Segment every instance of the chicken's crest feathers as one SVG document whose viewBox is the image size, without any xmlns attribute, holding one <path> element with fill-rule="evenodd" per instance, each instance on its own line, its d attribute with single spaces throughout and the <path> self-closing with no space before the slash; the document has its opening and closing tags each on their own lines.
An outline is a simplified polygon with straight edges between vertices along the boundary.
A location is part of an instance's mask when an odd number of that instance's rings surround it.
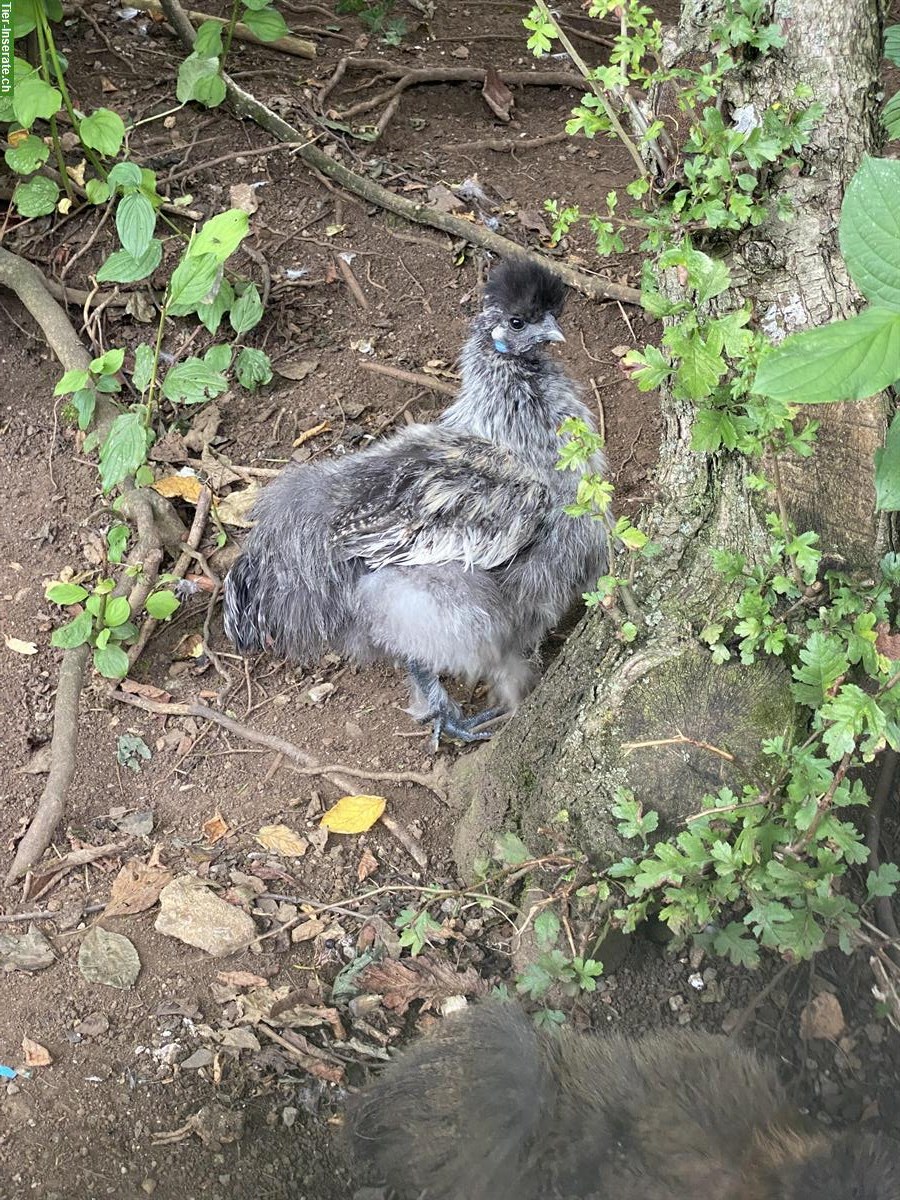
<svg viewBox="0 0 900 1200">
<path fill-rule="evenodd" d="M 538 322 L 547 312 L 557 318 L 562 313 L 566 295 L 566 285 L 561 279 L 539 264 L 524 258 L 511 257 L 505 260 L 491 272 L 486 285 L 484 297 L 486 306 L 495 306 L 510 314 L 519 316 L 530 322 Z"/>
</svg>

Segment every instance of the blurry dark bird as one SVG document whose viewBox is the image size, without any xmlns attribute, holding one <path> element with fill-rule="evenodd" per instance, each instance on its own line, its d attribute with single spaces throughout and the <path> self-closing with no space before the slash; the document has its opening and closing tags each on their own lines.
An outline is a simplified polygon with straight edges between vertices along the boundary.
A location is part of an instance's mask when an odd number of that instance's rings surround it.
<svg viewBox="0 0 900 1200">
<path fill-rule="evenodd" d="M 392 1063 L 374 1084 L 351 1103 L 347 1125 L 356 1156 L 402 1200 L 900 1200 L 900 1145 L 884 1136 L 854 1131 L 838 1135 L 823 1130 L 792 1108 L 772 1066 L 720 1036 L 677 1032 L 635 1038 L 539 1033 L 518 1006 L 487 1003 L 448 1018 Z"/>
<path fill-rule="evenodd" d="M 256 521 L 243 554 L 225 579 L 225 631 L 241 652 L 269 649 L 282 658 L 307 664 L 329 648 L 361 664 L 384 658 L 407 667 L 413 686 L 412 715 L 433 722 L 433 745 L 442 733 L 468 743 L 491 736 L 478 727 L 516 706 L 536 681 L 538 649 L 545 635 L 605 570 L 607 535 L 603 522 L 565 515 L 564 506 L 575 500 L 578 476 L 556 469 L 561 447 L 560 424 L 575 416 L 595 427 L 563 369 L 545 354 L 546 343 L 565 341 L 558 323 L 566 287 L 546 269 L 524 260 L 507 260 L 492 273 L 462 354 L 459 397 L 434 424 L 414 424 L 353 456 L 320 464 L 290 466 L 263 494 L 252 515 Z M 490 683 L 495 707 L 467 719 L 440 682 L 441 675 Z M 606 462 L 597 454 L 589 469 L 602 473 Z"/>
</svg>

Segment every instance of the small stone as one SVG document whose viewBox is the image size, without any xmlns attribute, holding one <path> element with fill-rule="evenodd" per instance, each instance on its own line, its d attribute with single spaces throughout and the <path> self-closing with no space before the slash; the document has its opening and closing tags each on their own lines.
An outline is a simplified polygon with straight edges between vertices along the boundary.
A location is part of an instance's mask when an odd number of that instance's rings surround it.
<svg viewBox="0 0 900 1200">
<path fill-rule="evenodd" d="M 299 1114 L 299 1110 L 291 1105 L 283 1109 L 281 1114 L 283 1124 L 288 1128 L 293 1128 Z"/>
<path fill-rule="evenodd" d="M 838 999 L 832 993 L 823 991 L 814 997 L 801 1013 L 800 1020 L 800 1031 L 803 1038 L 833 1041 L 839 1038 L 845 1029 L 844 1015 Z"/>
<path fill-rule="evenodd" d="M 214 1059 L 213 1052 L 207 1048 L 200 1048 L 191 1055 L 180 1064 L 181 1068 L 190 1070 L 197 1069 L 211 1065 Z"/>
<path fill-rule="evenodd" d="M 256 937 L 256 927 L 252 918 L 246 913 L 221 899 L 195 876 L 181 876 L 166 886 L 160 894 L 160 911 L 155 924 L 156 931 L 206 951 L 214 957 L 224 957 L 245 948 Z"/>
<path fill-rule="evenodd" d="M 702 975 L 695 972 L 688 977 L 688 983 L 695 991 L 703 991 L 706 985 L 705 981 Z"/>
<path fill-rule="evenodd" d="M 141 1190 L 147 1195 L 151 1195 L 155 1192 L 157 1185 L 157 1181 L 150 1177 L 146 1177 L 141 1184 Z"/>
</svg>

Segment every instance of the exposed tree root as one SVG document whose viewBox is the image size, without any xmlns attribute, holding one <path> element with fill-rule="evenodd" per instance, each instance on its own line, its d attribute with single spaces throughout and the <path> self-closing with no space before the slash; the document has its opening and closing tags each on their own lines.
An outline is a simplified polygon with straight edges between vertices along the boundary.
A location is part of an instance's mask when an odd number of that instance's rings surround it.
<svg viewBox="0 0 900 1200">
<path fill-rule="evenodd" d="M 636 289 L 585 273 L 558 261 L 537 255 L 509 239 L 473 223 L 399 196 L 368 178 L 358 174 L 325 153 L 308 140 L 296 150 L 297 155 L 311 168 L 334 180 L 351 193 L 411 222 L 432 227 L 503 257 L 518 255 L 539 263 L 577 290 L 594 300 L 617 300 L 624 303 L 640 304 L 640 292 Z M 224 74 L 229 97 L 236 114 L 253 120 L 280 140 L 303 143 L 304 134 L 289 124 Z M 178 0 L 160 0 L 167 19 L 187 48 L 192 48 L 195 32 Z"/>
<path fill-rule="evenodd" d="M 199 702 L 182 703 L 154 701 L 119 691 L 114 691 L 111 698 L 148 712 L 166 716 L 185 716 L 212 722 L 243 739 L 269 748 L 288 759 L 300 774 L 319 776 L 329 779 L 338 788 L 352 792 L 355 788 L 355 780 L 364 779 L 381 782 L 406 783 L 426 788 L 440 799 L 446 802 L 446 790 L 440 768 L 425 774 L 410 772 L 386 772 L 353 768 L 338 764 L 323 764 L 297 746 L 277 736 L 257 730 Z"/>
<path fill-rule="evenodd" d="M 306 59 L 315 59 L 317 54 L 316 46 L 313 42 L 291 35 L 287 35 L 274 41 L 262 41 L 245 23 L 237 22 L 233 31 L 233 37 L 238 40 Z M 229 23 L 228 19 L 191 9 L 185 12 L 191 22 L 197 25 L 207 21 L 212 21 L 225 28 Z M 154 0 L 137 0 L 135 7 L 142 9 L 158 19 L 165 15 L 163 7 Z"/>
</svg>

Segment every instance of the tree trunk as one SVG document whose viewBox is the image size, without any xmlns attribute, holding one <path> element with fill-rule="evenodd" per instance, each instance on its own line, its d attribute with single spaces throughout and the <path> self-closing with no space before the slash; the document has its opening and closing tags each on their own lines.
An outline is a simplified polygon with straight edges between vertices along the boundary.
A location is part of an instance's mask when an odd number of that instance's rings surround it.
<svg viewBox="0 0 900 1200">
<path fill-rule="evenodd" d="M 730 454 L 702 455 L 689 450 L 693 407 L 662 395 L 664 426 L 656 502 L 644 526 L 664 552 L 645 566 L 635 586 L 648 629 L 632 647 L 622 646 L 598 610 L 586 616 L 539 687 L 500 736 L 478 753 L 463 757 L 456 768 L 453 793 L 461 814 L 454 848 L 464 874 L 499 830 L 514 828 L 535 851 L 541 847 L 540 830 L 566 814 L 568 837 L 601 862 L 624 852 L 609 812 L 617 787 L 630 787 L 645 805 L 659 810 L 664 834 L 699 809 L 701 796 L 726 784 L 739 791 L 743 772 L 753 775 L 761 739 L 785 732 L 795 721 L 787 671 L 778 664 L 715 666 L 690 631 L 706 621 L 724 595 L 708 554 L 711 547 L 739 550 L 754 559 L 764 544 L 764 510 L 744 485 L 749 463 Z M 873 122 L 881 39 L 878 0 L 851 0 L 826 6 L 815 0 L 776 0 L 773 19 L 780 23 L 788 44 L 729 78 L 728 110 L 752 104 L 759 114 L 775 100 L 791 97 L 798 83 L 806 83 L 826 109 L 798 175 L 786 171 L 776 187 L 791 196 L 795 217 L 789 224 L 774 218 L 740 235 L 729 256 L 733 290 L 717 302 L 726 311 L 749 299 L 761 329 L 773 337 L 852 314 L 858 299 L 839 253 L 837 226 L 844 187 L 875 140 Z M 873 451 L 883 440 L 887 407 L 880 400 L 819 407 L 820 433 L 813 459 L 781 465 L 789 511 L 799 528 L 818 531 L 823 550 L 857 564 L 870 563 L 886 533 L 875 526 Z M 704 52 L 715 6 L 706 0 L 685 0 L 674 53 Z M 668 741 L 681 735 L 728 750 L 741 765 L 687 742 L 623 749 L 623 744 Z"/>
</svg>

